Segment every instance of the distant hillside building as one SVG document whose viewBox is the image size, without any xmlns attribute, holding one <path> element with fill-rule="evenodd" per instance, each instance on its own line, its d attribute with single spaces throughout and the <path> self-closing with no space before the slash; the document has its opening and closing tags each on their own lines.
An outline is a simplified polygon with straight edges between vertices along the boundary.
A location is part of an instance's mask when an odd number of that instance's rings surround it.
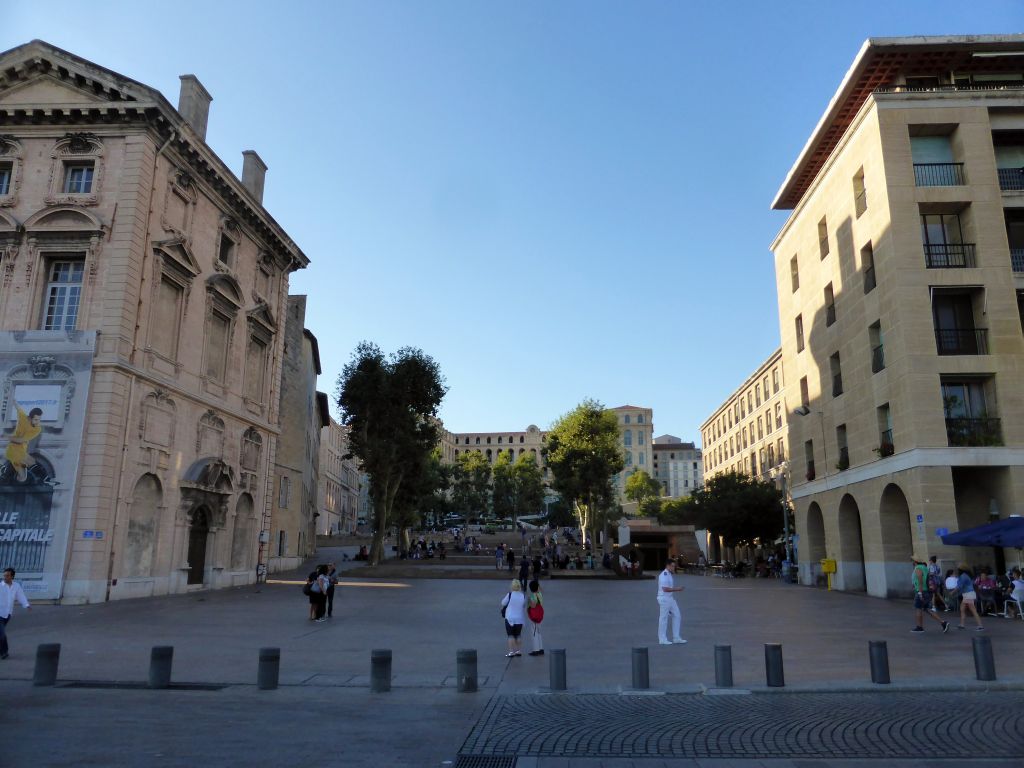
<svg viewBox="0 0 1024 768">
<path fill-rule="evenodd" d="M 662 486 L 664 495 L 674 498 L 688 497 L 696 488 L 703 486 L 703 462 L 702 451 L 691 442 L 683 442 L 680 438 L 670 435 L 664 435 L 654 439 L 652 450 L 653 470 L 651 474 Z"/>
<path fill-rule="evenodd" d="M 620 433 L 620 445 L 622 449 L 625 465 L 623 470 L 614 478 L 613 482 L 621 503 L 625 503 L 625 482 L 630 475 L 639 470 L 644 470 L 653 476 L 652 450 L 653 438 L 653 409 L 630 405 L 608 409 L 616 415 Z"/>
</svg>

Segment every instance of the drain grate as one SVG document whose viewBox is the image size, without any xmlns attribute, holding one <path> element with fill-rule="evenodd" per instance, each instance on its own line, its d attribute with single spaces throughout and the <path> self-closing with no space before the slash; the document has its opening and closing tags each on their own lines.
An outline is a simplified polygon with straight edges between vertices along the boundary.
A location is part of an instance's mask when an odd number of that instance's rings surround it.
<svg viewBox="0 0 1024 768">
<path fill-rule="evenodd" d="M 515 768 L 517 759 L 515 755 L 459 755 L 454 768 Z"/>
<path fill-rule="evenodd" d="M 115 681 L 71 681 L 59 683 L 57 687 L 63 688 L 88 689 L 107 689 L 114 690 L 119 689 L 132 690 L 159 690 L 157 689 L 151 689 L 147 683 L 141 682 Z M 226 685 L 194 683 L 170 683 L 166 688 L 160 690 L 195 691 L 218 691 L 224 689 Z"/>
</svg>

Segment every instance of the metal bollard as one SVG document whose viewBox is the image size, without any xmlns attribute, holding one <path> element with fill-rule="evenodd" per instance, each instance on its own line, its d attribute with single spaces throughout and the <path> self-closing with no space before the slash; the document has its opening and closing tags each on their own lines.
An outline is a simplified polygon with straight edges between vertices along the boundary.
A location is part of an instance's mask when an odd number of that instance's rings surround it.
<svg viewBox="0 0 1024 768">
<path fill-rule="evenodd" d="M 550 687 L 553 690 L 566 690 L 566 653 L 565 649 L 552 649 L 549 651 L 550 657 L 549 669 Z"/>
<path fill-rule="evenodd" d="M 891 682 L 886 641 L 869 641 L 869 653 L 871 676 L 872 682 L 876 684 L 888 684 Z"/>
<path fill-rule="evenodd" d="M 169 687 L 170 683 L 173 657 L 173 646 L 157 646 L 152 648 L 149 672 L 149 688 L 160 689 Z"/>
<path fill-rule="evenodd" d="M 990 637 L 973 637 L 972 644 L 976 673 L 976 678 L 981 681 L 992 681 L 996 680 L 996 675 L 994 663 L 994 658 Z"/>
<path fill-rule="evenodd" d="M 649 689 L 650 685 L 649 676 L 649 668 L 648 647 L 634 647 L 632 650 L 632 687 L 635 689 Z"/>
<path fill-rule="evenodd" d="M 731 649 L 731 645 L 715 645 L 715 673 L 716 687 L 724 688 L 733 686 L 733 679 Z"/>
<path fill-rule="evenodd" d="M 458 692 L 476 692 L 478 688 L 477 665 L 477 651 L 474 649 L 458 649 L 456 658 L 457 666 L 457 688 Z"/>
<path fill-rule="evenodd" d="M 781 643 L 765 643 L 766 682 L 768 687 L 784 687 L 784 675 L 782 649 Z"/>
<path fill-rule="evenodd" d="M 257 684 L 259 690 L 272 690 L 277 689 L 279 680 L 280 658 L 280 648 L 269 647 L 259 649 L 259 656 Z"/>
<path fill-rule="evenodd" d="M 33 686 L 53 686 L 56 682 L 61 646 L 60 644 L 39 644 L 37 650 L 33 679 Z"/>
<path fill-rule="evenodd" d="M 389 649 L 375 649 L 371 651 L 371 663 L 370 686 L 371 692 L 389 692 L 391 688 L 392 651 Z"/>
</svg>

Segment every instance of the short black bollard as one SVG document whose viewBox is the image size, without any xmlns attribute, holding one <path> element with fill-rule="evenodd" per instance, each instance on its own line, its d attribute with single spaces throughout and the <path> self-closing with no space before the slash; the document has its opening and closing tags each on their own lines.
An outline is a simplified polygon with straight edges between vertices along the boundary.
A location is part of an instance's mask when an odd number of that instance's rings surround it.
<svg viewBox="0 0 1024 768">
<path fill-rule="evenodd" d="M 992 681 L 996 680 L 996 675 L 994 663 L 994 658 L 990 637 L 973 637 L 972 642 L 973 651 L 976 673 L 976 678 L 981 681 Z"/>
<path fill-rule="evenodd" d="M 33 679 L 33 686 L 53 686 L 56 682 L 61 646 L 60 644 L 39 644 L 37 650 Z"/>
<path fill-rule="evenodd" d="M 782 645 L 778 643 L 765 643 L 766 682 L 768 687 L 784 687 L 784 675 L 782 649 Z"/>
<path fill-rule="evenodd" d="M 891 682 L 890 677 L 889 665 L 886 641 L 869 641 L 869 653 L 871 676 L 872 682 L 876 684 L 888 684 Z"/>
<path fill-rule="evenodd" d="M 553 690 L 566 690 L 567 686 L 566 681 L 566 654 L 565 649 L 550 649 L 550 659 L 549 668 L 550 688 Z"/>
<path fill-rule="evenodd" d="M 272 690 L 277 689 L 279 681 L 280 655 L 280 648 L 267 647 L 259 649 L 259 657 L 257 683 L 258 689 L 263 690 Z"/>
<path fill-rule="evenodd" d="M 149 675 L 149 687 L 156 689 L 167 688 L 170 684 L 173 656 L 173 646 L 157 646 L 152 648 Z"/>
<path fill-rule="evenodd" d="M 477 651 L 474 649 L 457 649 L 457 688 L 458 692 L 475 692 L 478 690 L 477 667 Z"/>
<path fill-rule="evenodd" d="M 649 676 L 649 668 L 648 647 L 634 647 L 632 650 L 632 688 L 643 690 L 649 689 L 650 685 Z"/>
<path fill-rule="evenodd" d="M 716 687 L 724 688 L 733 686 L 733 679 L 731 649 L 731 645 L 715 645 L 715 673 Z"/>
<path fill-rule="evenodd" d="M 371 692 L 389 692 L 391 689 L 392 650 L 388 649 L 375 649 L 371 651 L 371 665 L 370 686 Z"/>
</svg>

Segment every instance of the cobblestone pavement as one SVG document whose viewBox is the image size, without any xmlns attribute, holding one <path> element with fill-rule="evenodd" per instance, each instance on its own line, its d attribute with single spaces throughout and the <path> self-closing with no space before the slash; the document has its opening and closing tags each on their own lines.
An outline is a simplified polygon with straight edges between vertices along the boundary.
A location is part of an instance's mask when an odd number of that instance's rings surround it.
<svg viewBox="0 0 1024 768">
<path fill-rule="evenodd" d="M 1024 759 L 1024 696 L 1020 692 L 923 694 L 917 693 L 708 695 L 527 695 L 495 696 L 462 746 L 461 755 L 555 756 L 569 758 L 727 758 L 732 759 L 791 758 L 895 760 L 912 759 Z"/>
</svg>

